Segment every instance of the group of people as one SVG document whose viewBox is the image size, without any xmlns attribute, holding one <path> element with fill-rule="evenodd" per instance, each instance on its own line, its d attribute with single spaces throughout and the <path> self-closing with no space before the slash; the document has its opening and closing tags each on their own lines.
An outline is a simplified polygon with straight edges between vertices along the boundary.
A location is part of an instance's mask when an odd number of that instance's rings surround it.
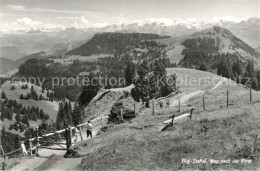
<svg viewBox="0 0 260 171">
<path fill-rule="evenodd" d="M 164 106 L 164 101 L 161 99 L 159 102 L 160 109 L 161 108 L 165 107 Z M 166 103 L 166 105 L 168 108 L 170 104 L 169 99 Z"/>
<path fill-rule="evenodd" d="M 91 121 L 88 121 L 88 122 L 85 127 L 86 128 L 87 138 L 89 137 L 92 138 L 92 126 Z M 79 135 L 79 131 L 77 127 L 75 129 L 75 138 L 74 142 L 76 143 L 78 140 Z"/>
</svg>

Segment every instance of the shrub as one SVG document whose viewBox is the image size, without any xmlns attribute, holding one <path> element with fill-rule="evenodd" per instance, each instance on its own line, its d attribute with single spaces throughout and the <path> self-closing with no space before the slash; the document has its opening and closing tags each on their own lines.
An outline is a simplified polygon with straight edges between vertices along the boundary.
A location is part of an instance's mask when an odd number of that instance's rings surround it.
<svg viewBox="0 0 260 171">
<path fill-rule="evenodd" d="M 135 117 L 134 111 L 132 110 L 127 109 L 124 107 L 122 102 L 117 102 L 119 103 L 116 103 L 112 106 L 108 120 L 108 123 L 110 123 L 110 122 L 118 124 L 124 122 L 123 120 L 130 120 Z M 122 121 L 121 114 L 121 109 L 123 113 L 123 119 Z"/>
<path fill-rule="evenodd" d="M 15 90 L 16 89 L 14 85 L 12 85 L 11 88 L 11 90 Z"/>
</svg>

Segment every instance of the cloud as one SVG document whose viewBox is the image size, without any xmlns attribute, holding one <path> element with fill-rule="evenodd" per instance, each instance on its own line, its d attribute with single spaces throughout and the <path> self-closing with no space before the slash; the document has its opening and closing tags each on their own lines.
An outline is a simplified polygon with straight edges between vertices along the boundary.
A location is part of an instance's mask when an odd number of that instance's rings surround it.
<svg viewBox="0 0 260 171">
<path fill-rule="evenodd" d="M 85 11 L 86 10 L 81 11 L 83 10 L 57 10 L 53 9 L 37 8 L 33 8 L 32 10 L 39 12 L 44 12 L 59 13 L 74 14 L 86 14 L 101 15 L 107 15 L 107 14 L 99 12 Z"/>
<path fill-rule="evenodd" d="M 197 19 L 195 18 L 181 19 L 183 18 L 147 18 L 149 19 L 142 20 L 140 20 L 136 22 L 140 25 L 149 24 L 153 23 L 162 24 L 166 26 L 172 26 L 180 24 L 191 25 L 191 26 L 197 23 Z"/>
<path fill-rule="evenodd" d="M 73 14 L 83 14 L 87 15 L 85 14 L 92 15 L 100 15 L 102 16 L 107 15 L 107 14 L 99 12 L 88 11 L 84 10 L 58 10 L 54 9 L 38 8 L 26 8 L 25 6 L 19 5 L 7 5 L 7 7 L 13 10 L 18 11 L 36 12 L 43 12 L 56 13 Z"/>
<path fill-rule="evenodd" d="M 100 28 L 105 27 L 111 24 L 107 23 L 96 23 L 92 26 L 95 27 Z"/>
<path fill-rule="evenodd" d="M 41 24 L 41 22 L 39 21 L 32 20 L 31 18 L 23 17 L 25 18 L 20 18 L 15 21 L 20 22 L 18 23 L 23 24 L 31 27 L 36 26 Z"/>
<path fill-rule="evenodd" d="M 81 18 L 81 22 L 85 24 L 88 24 L 88 20 L 84 17 L 86 16 L 82 16 Z"/>
<path fill-rule="evenodd" d="M 24 17 L 23 18 L 19 18 L 14 21 L 15 22 L 7 23 L 3 24 L 1 30 L 6 33 L 10 32 L 25 31 L 35 30 L 50 31 L 65 29 L 65 26 L 59 25 L 48 24 L 44 24 L 40 21 L 31 19 L 32 18 Z"/>
<path fill-rule="evenodd" d="M 7 5 L 7 7 L 13 10 L 20 11 L 27 11 L 27 10 L 24 6 L 20 5 Z"/>
<path fill-rule="evenodd" d="M 231 16 L 215 16 L 213 17 L 211 22 L 216 23 L 216 22 L 225 21 L 236 22 L 240 22 L 246 19 L 244 18 L 238 18 Z"/>
<path fill-rule="evenodd" d="M 86 17 L 84 16 L 80 16 L 82 17 L 77 17 L 73 24 L 71 25 L 70 26 L 70 27 L 81 28 L 85 28 L 89 26 L 88 23 L 88 21 Z"/>
</svg>

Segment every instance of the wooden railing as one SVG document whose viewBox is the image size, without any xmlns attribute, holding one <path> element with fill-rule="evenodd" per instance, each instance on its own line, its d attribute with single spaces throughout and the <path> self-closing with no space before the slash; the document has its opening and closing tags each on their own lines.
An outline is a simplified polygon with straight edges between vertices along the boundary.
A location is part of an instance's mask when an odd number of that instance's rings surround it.
<svg viewBox="0 0 260 171">
<path fill-rule="evenodd" d="M 17 149 L 14 150 L 7 153 L 5 153 L 1 145 L 1 149 L 3 154 L 2 156 L 5 160 L 5 157 L 9 156 L 15 153 L 20 152 L 22 151 L 24 155 L 32 155 L 34 150 L 37 155 L 38 155 L 38 148 L 43 148 L 57 150 L 67 150 L 71 147 L 72 143 L 72 130 L 76 128 L 78 128 L 80 133 L 81 141 L 83 141 L 82 131 L 82 127 L 83 127 L 89 122 L 86 122 L 79 125 L 60 130 L 52 132 L 45 131 L 43 130 L 38 130 L 36 127 L 35 136 L 35 137 L 27 139 L 23 141 L 21 141 L 21 148 Z M 50 137 L 58 134 L 58 135 L 63 134 L 64 134 L 65 142 L 59 142 L 54 140 Z M 101 117 L 91 120 L 91 122 L 93 122 L 99 120 L 100 120 L 100 124 L 103 128 L 103 119 L 105 119 L 109 117 L 107 116 L 101 116 Z M 59 146 L 61 148 L 57 148 L 50 146 L 42 146 L 39 144 L 55 144 Z M 28 151 L 25 147 L 25 142 L 29 142 L 29 148 Z M 40 135 L 38 134 L 43 132 L 48 132 L 48 133 Z M 47 138 L 49 140 L 43 140 Z M 63 145 L 67 146 L 65 147 L 61 146 Z M 63 139 L 61 138 L 60 138 L 58 139 Z"/>
</svg>

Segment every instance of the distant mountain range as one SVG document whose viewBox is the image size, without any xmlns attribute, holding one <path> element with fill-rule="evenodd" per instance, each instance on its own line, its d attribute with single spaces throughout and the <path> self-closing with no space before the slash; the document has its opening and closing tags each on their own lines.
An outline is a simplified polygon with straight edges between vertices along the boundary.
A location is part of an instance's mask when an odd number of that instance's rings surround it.
<svg viewBox="0 0 260 171">
<path fill-rule="evenodd" d="M 172 37 L 178 37 L 191 34 L 216 25 L 223 27 L 231 31 L 236 36 L 241 39 L 254 48 L 260 48 L 260 18 L 250 18 L 250 19 L 243 21 L 239 23 L 224 21 L 220 21 L 216 23 L 203 22 L 197 23 L 179 23 L 177 22 L 172 25 L 165 24 L 156 22 L 142 23 L 136 23 L 125 25 L 126 24 L 116 25 L 111 25 L 101 28 L 89 28 L 83 29 L 69 28 L 65 30 L 59 30 L 51 32 L 45 32 L 38 30 L 32 30 L 27 32 L 21 31 L 17 33 L 2 34 L 0 41 L 1 53 L 0 57 L 4 57 L 6 58 L 15 60 L 29 54 L 36 53 L 44 50 L 47 54 L 62 55 L 82 45 L 92 38 L 96 33 L 109 32 L 118 32 L 131 33 L 135 32 L 142 33 L 150 33 L 162 35 L 168 35 Z"/>
<path fill-rule="evenodd" d="M 45 32 L 39 31 L 21 32 L 14 34 L 3 34 L 0 39 L 1 41 L 0 48 L 1 67 L 0 74 L 4 73 L 10 70 L 18 67 L 27 60 L 33 58 L 44 57 L 52 55 L 57 56 L 66 54 L 69 55 L 79 55 L 86 56 L 94 54 L 107 53 L 111 53 L 120 49 L 124 50 L 126 47 L 125 41 L 133 43 L 142 39 L 148 39 L 144 37 L 133 39 L 134 34 L 122 37 L 120 33 L 147 33 L 172 36 L 171 41 L 175 44 L 181 44 L 182 41 L 192 37 L 204 34 L 203 36 L 212 37 L 217 40 L 216 36 L 208 35 L 204 32 L 215 32 L 221 40 L 219 47 L 219 52 L 237 53 L 238 54 L 246 59 L 255 58 L 260 50 L 260 18 L 252 18 L 238 23 L 221 21 L 217 23 L 211 23 L 189 24 L 181 23 L 174 25 L 168 26 L 164 24 L 156 22 L 141 24 L 136 23 L 127 25 L 114 25 L 101 28 L 95 28 L 81 29 L 71 28 L 54 32 Z M 157 35 L 150 39 L 161 38 Z M 220 27 L 212 27 L 215 25 L 222 26 Z M 106 32 L 106 34 L 96 34 L 99 33 L 103 33 Z M 109 34 L 113 32 L 118 32 L 114 34 Z"/>
</svg>

